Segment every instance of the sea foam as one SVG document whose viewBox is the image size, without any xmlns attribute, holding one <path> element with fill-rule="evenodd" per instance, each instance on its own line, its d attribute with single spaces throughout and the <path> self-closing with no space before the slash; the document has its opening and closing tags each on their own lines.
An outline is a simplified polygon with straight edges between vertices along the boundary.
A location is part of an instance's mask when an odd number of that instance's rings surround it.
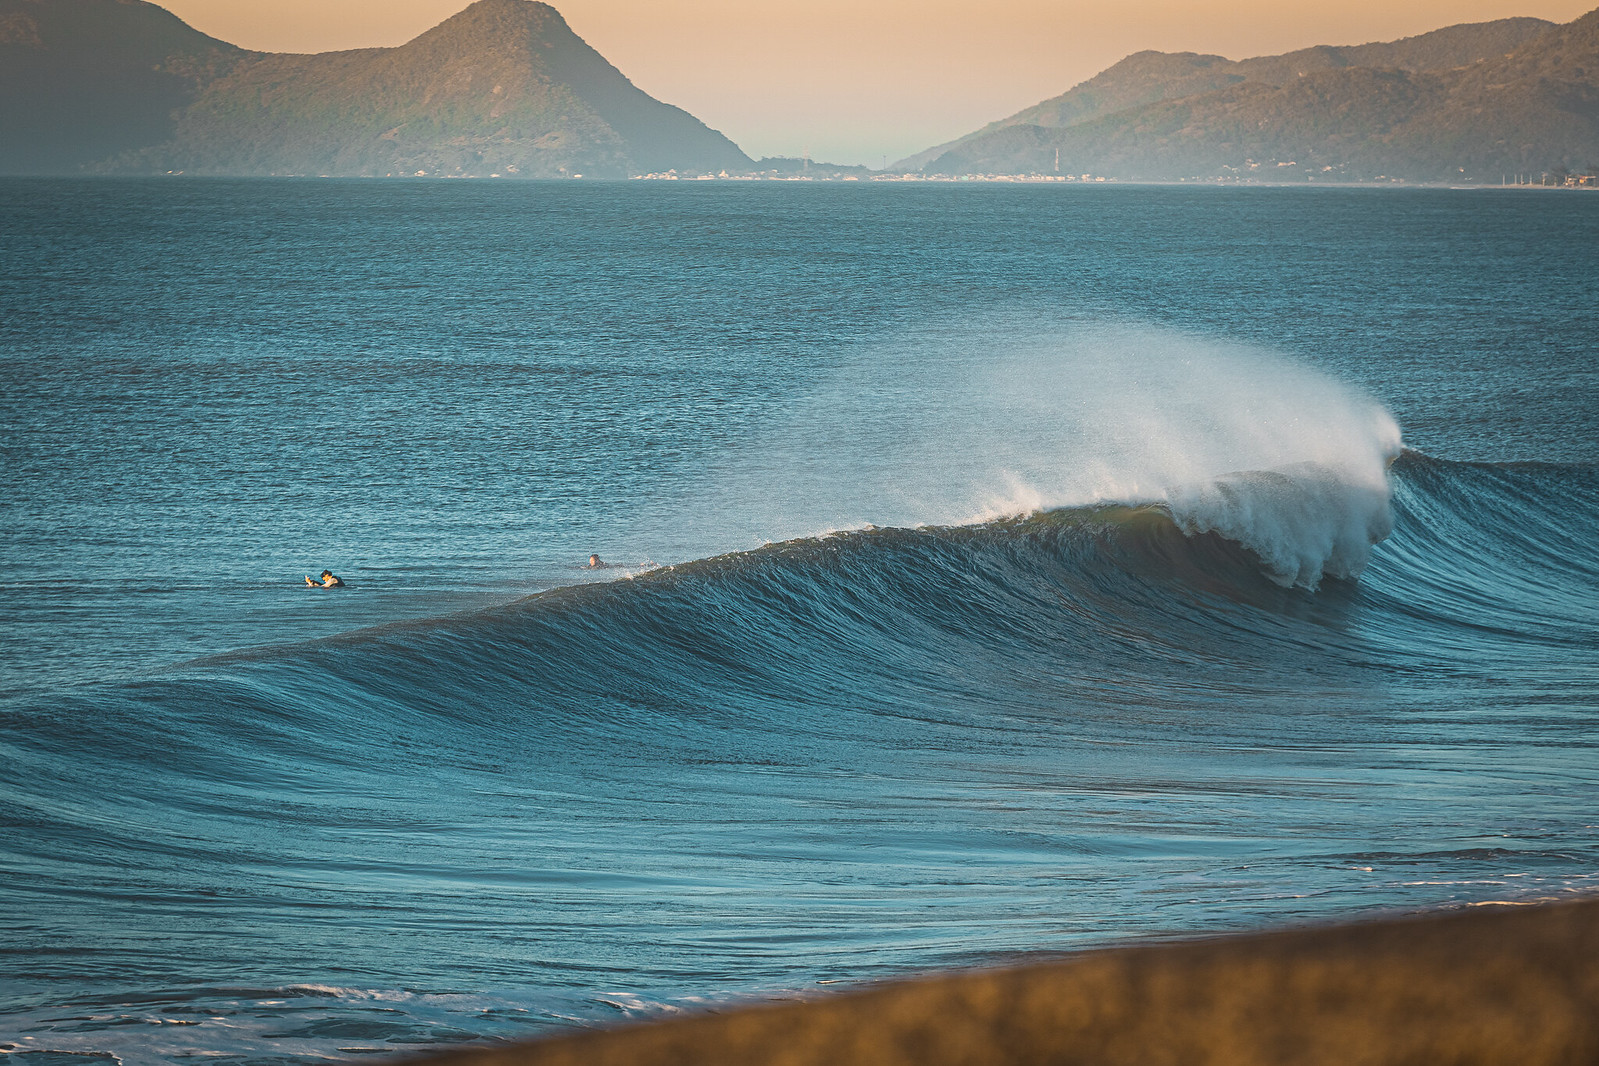
<svg viewBox="0 0 1599 1066">
<path fill-rule="evenodd" d="M 1400 428 L 1381 404 L 1349 385 L 1281 353 L 1158 327 L 1120 324 L 1047 323 L 1011 314 L 864 347 L 817 385 L 758 446 L 714 474 L 703 502 L 746 537 L 770 541 L 865 526 L 967 524 L 1046 509 L 1112 503 L 1162 505 L 1188 533 L 1215 532 L 1250 548 L 1276 582 L 1314 588 L 1324 575 L 1353 578 L 1390 527 L 1387 467 L 1400 451 Z"/>
</svg>

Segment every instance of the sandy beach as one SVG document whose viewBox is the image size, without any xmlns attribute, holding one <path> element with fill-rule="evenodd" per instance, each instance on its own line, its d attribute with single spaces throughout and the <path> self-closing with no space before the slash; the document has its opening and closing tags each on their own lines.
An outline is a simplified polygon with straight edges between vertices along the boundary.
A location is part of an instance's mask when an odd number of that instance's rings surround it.
<svg viewBox="0 0 1599 1066">
<path fill-rule="evenodd" d="M 1355 1064 L 1570 1064 L 1599 1062 L 1599 899 L 1534 906 L 1486 906 L 1440 914 L 1113 949 L 1017 968 L 924 977 L 806 1002 L 766 1005 L 419 1060 L 436 1066 L 655 1066 L 735 1063 L 768 1066 L 954 1066 L 962 1064 L 1093 1064 L 1097 1066 Z"/>
</svg>

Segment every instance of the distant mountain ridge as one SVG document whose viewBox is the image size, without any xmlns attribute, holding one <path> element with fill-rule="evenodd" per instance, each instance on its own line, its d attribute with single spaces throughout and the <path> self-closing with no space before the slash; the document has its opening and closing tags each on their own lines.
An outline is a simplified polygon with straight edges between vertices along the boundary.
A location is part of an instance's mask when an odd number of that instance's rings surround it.
<svg viewBox="0 0 1599 1066">
<path fill-rule="evenodd" d="M 688 113 L 646 95 L 570 29 L 556 9 L 537 0 L 480 0 L 405 45 L 306 55 L 255 53 L 204 35 L 147 0 L 0 0 L 0 174 L 148 174 L 404 176 L 619 177 L 658 172 L 859 179 L 870 172 L 808 161 L 752 160 L 729 140 Z M 1239 61 L 1192 53 L 1137 52 L 1067 92 L 893 165 L 925 174 L 1087 174 L 1131 180 L 1284 180 L 1497 182 L 1508 175 L 1599 171 L 1599 14 L 1597 10 L 1563 26 L 1527 17 L 1453 26 L 1393 42 L 1321 47 Z"/>
<path fill-rule="evenodd" d="M 1065 93 L 993 123 L 966 137 L 935 147 L 896 163 L 895 168 L 918 169 L 938 156 L 994 130 L 1016 125 L 1067 127 L 1140 106 L 1217 91 L 1249 80 L 1278 86 L 1304 74 L 1351 67 L 1384 67 L 1419 71 L 1468 65 L 1488 56 L 1501 55 L 1553 28 L 1556 24 L 1537 18 L 1512 18 L 1485 23 L 1457 25 L 1392 42 L 1347 46 L 1316 46 L 1280 55 L 1233 61 L 1218 55 L 1142 51 L 1131 55 Z"/>
<path fill-rule="evenodd" d="M 686 112 L 647 96 L 570 29 L 555 8 L 535 0 L 481 0 L 403 46 L 305 55 L 251 53 L 201 35 L 157 6 L 137 0 L 0 0 L 0 171 L 223 174 L 432 175 L 442 176 L 611 177 L 654 171 L 716 172 L 753 166 L 736 145 Z M 125 136 L 79 136 L 76 154 L 71 140 L 116 106 L 118 78 L 151 81 L 152 87 L 134 100 Z M 13 103 L 26 100 L 36 108 L 74 96 L 73 107 L 54 106 L 54 135 Z M 84 70 L 116 72 L 75 90 Z"/>
<path fill-rule="evenodd" d="M 1140 52 L 1070 90 L 964 137 L 902 160 L 894 168 L 947 174 L 1055 172 L 1082 173 L 1137 179 L 1172 180 L 1234 176 L 1300 178 L 1500 181 L 1502 173 L 1583 167 L 1599 160 L 1599 11 L 1565 25 L 1525 18 L 1455 26 L 1390 43 L 1342 47 L 1325 46 L 1236 62 L 1218 56 Z"/>
</svg>

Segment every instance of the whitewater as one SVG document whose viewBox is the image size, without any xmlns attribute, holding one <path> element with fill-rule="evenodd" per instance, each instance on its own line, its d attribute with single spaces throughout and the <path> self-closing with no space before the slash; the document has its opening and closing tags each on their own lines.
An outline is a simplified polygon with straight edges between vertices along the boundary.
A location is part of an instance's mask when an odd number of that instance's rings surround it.
<svg viewBox="0 0 1599 1066">
<path fill-rule="evenodd" d="M 502 1039 L 1134 940 L 1594 892 L 1599 699 L 1599 307 L 1592 298 L 1599 199 L 1427 190 L 497 186 L 423 182 L 13 182 L 0 210 L 0 340 L 6 463 L 0 671 L 0 1047 L 23 1063 L 94 1054 L 137 1066 L 204 1057 L 304 1064 Z M 326 565 L 351 587 L 326 593 L 300 583 Z"/>
</svg>

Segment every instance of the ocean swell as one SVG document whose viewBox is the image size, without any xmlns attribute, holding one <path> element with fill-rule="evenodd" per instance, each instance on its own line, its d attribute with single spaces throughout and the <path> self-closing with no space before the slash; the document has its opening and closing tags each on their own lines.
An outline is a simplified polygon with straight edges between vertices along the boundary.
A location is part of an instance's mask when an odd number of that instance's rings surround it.
<svg viewBox="0 0 1599 1066">
<path fill-rule="evenodd" d="M 1568 663 L 1573 646 L 1596 647 L 1593 545 L 1556 542 L 1537 531 L 1592 529 L 1599 502 L 1591 470 L 1476 468 L 1406 452 L 1393 467 L 1395 531 L 1358 582 L 1328 582 L 1314 595 L 1271 571 L 1300 563 L 1306 584 L 1338 559 L 1341 527 L 1356 559 L 1387 494 L 1337 518 L 1350 485 L 1317 469 L 1228 477 L 1187 500 L 1061 508 L 970 525 L 869 529 L 787 541 L 604 582 L 551 590 L 506 606 L 186 664 L 138 682 L 87 687 L 1 712 L 0 752 L 14 772 L 0 794 L 0 860 L 19 875 L 2 889 L 13 952 L 42 993 L 4 1008 L 27 1025 L 26 1048 L 113 1052 L 136 1063 L 161 1018 L 196 1020 L 163 1045 L 309 1055 L 508 1035 L 610 1016 L 609 1002 L 666 1005 L 988 960 L 995 952 L 1071 946 L 1108 917 L 1132 932 L 1307 917 L 1358 907 L 1373 883 L 1384 901 L 1490 894 L 1558 894 L 1588 884 L 1585 844 L 1499 835 L 1485 859 L 1453 823 L 1481 805 L 1480 781 L 1509 821 L 1588 802 L 1588 792 L 1500 788 L 1505 742 L 1548 743 L 1543 764 L 1589 757 L 1569 733 L 1586 722 L 1513 709 L 1591 701 L 1593 674 Z M 1463 681 L 1511 702 L 1513 720 L 1450 711 Z M 226 990 L 324 987 L 408 990 L 385 998 L 242 995 Z M 1385 750 L 1375 769 L 1353 759 L 1377 730 Z"/>
</svg>

